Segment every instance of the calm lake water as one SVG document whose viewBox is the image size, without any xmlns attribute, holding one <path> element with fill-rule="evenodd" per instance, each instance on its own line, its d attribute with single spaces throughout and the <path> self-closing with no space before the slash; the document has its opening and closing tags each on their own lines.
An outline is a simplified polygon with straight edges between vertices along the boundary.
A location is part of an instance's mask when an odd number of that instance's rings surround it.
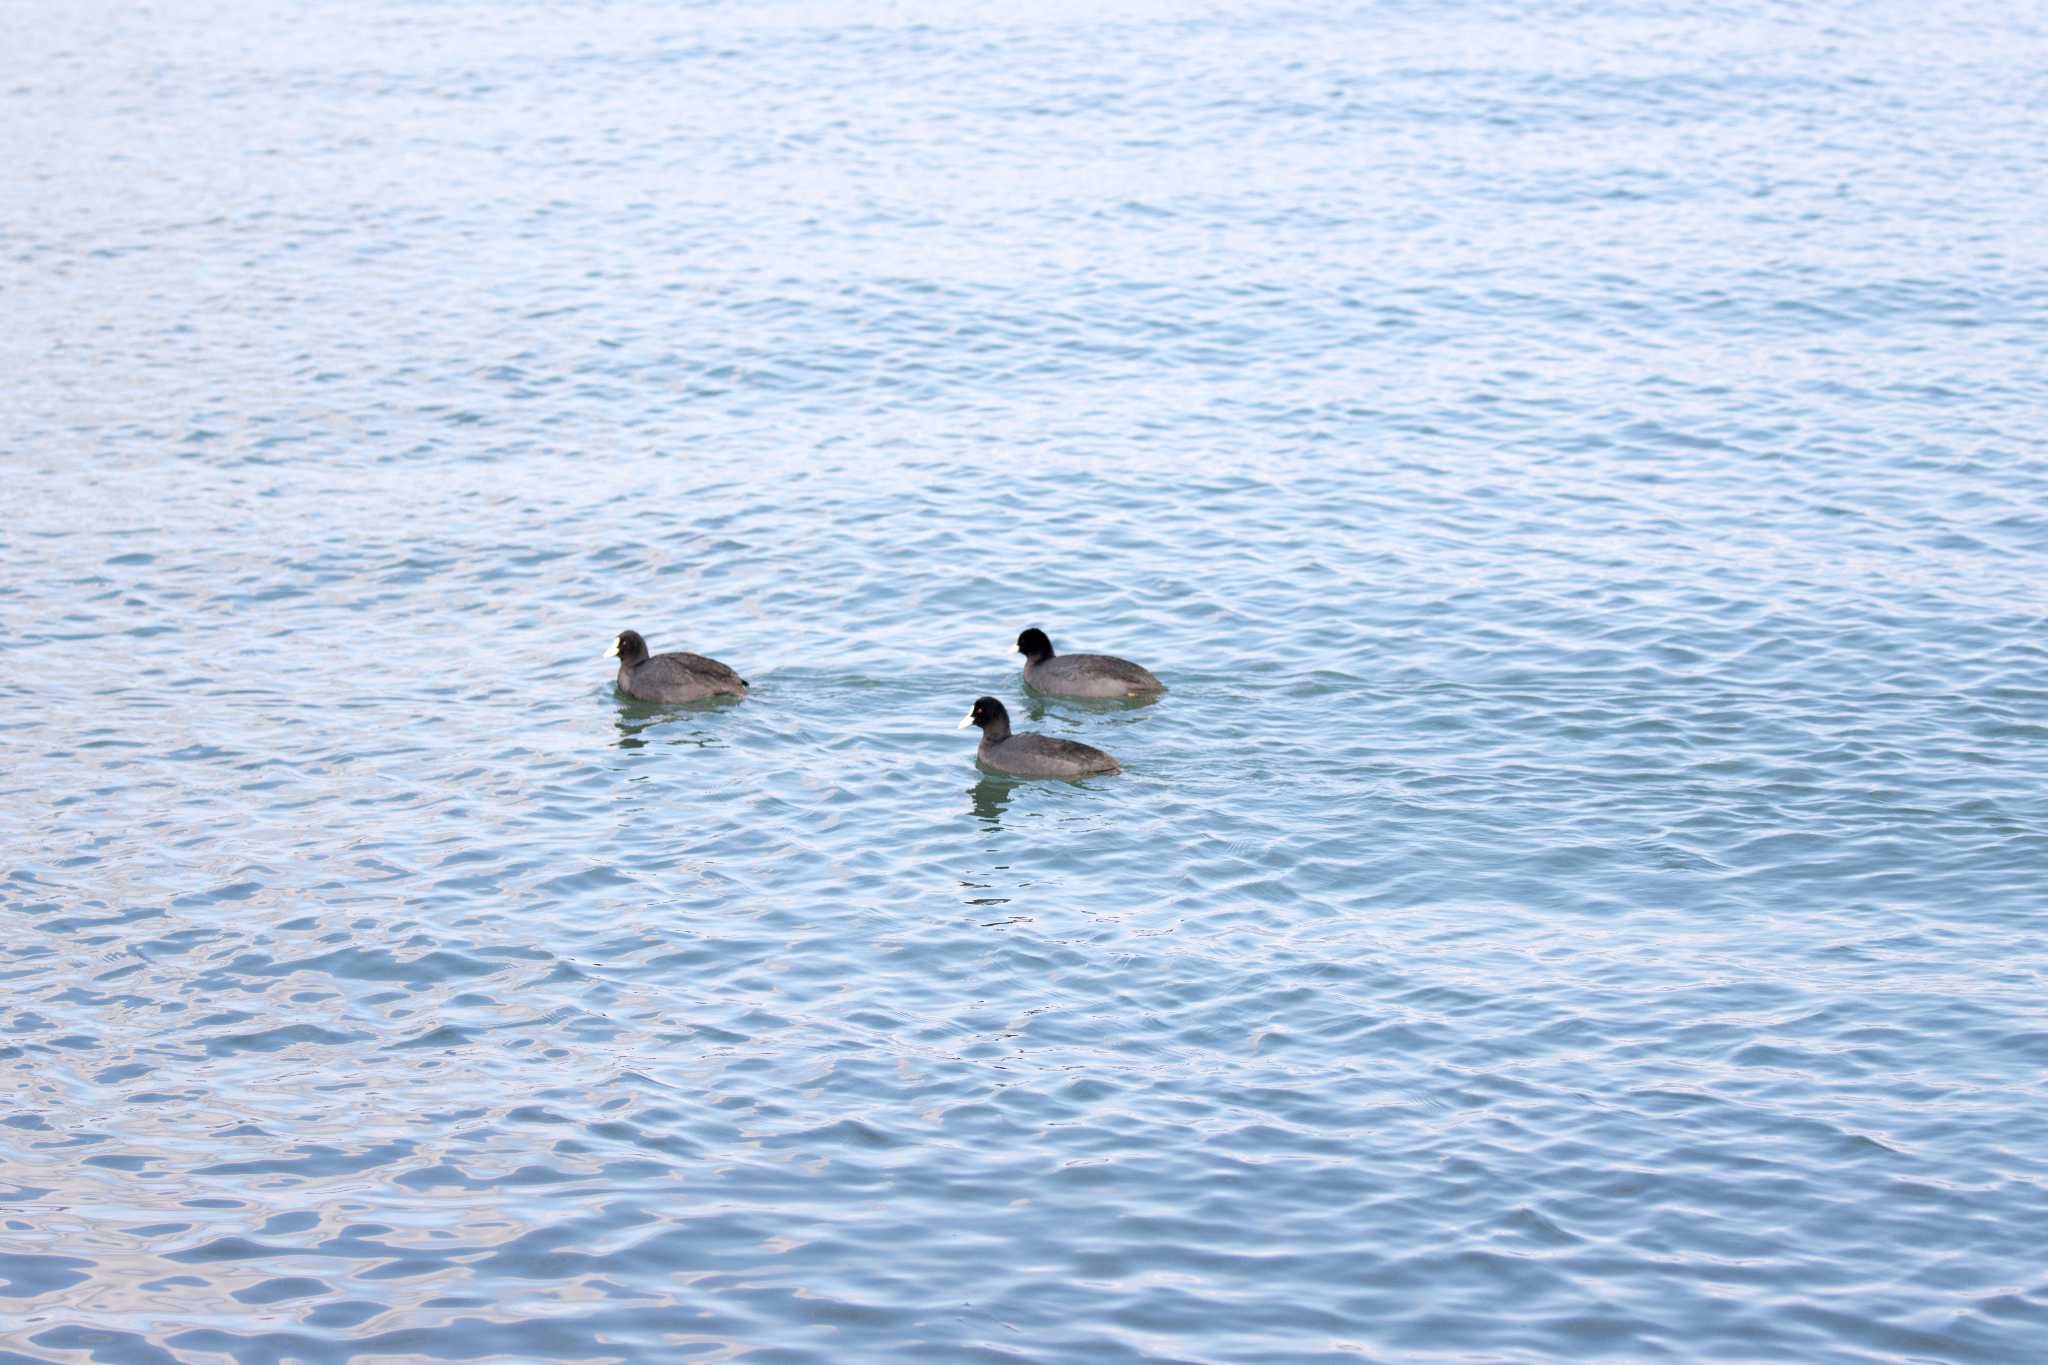
<svg viewBox="0 0 2048 1365">
<path fill-rule="evenodd" d="M 2048 194 L 2048 16 L 2035 4 L 1097 4 L 29 4 L 11 9 L 0 71 L 0 1361 L 2001 1361 L 2048 1360 Z M 1172 690 L 1147 707 L 1032 700 L 1006 651 L 1027 625 L 1153 667 Z M 756 687 L 741 705 L 681 710 L 625 702 L 601 653 L 622 627 L 732 662 Z M 1032 728 L 1108 748 L 1127 772 L 1076 784 L 985 777 L 957 718 L 987 692 Z"/>
</svg>

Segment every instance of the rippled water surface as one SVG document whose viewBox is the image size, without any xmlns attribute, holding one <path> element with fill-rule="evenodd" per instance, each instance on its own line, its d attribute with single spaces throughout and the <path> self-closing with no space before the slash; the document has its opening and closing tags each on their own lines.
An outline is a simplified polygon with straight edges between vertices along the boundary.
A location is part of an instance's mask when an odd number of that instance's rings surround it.
<svg viewBox="0 0 2048 1365">
<path fill-rule="evenodd" d="M 0 1361 L 1645 1361 L 2048 1360 L 2048 522 L 2045 16 L 2034 4 L 972 5 L 28 4 L 0 50 Z M 1151 665 L 1172 690 L 1136 707 L 1033 699 L 1005 654 L 1024 626 Z M 669 709 L 621 699 L 600 654 L 620 628 L 731 661 L 756 687 L 740 705 Z M 956 719 L 985 691 L 1030 727 L 1108 748 L 1127 772 L 1071 785 L 984 776 Z"/>
</svg>

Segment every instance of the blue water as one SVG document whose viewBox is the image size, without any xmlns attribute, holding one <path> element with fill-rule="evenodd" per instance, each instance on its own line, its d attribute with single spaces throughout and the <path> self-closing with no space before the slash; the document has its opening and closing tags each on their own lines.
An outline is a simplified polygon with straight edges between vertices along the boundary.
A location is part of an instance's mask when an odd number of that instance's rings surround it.
<svg viewBox="0 0 2048 1365">
<path fill-rule="evenodd" d="M 2048 195 L 2048 18 L 2033 4 L 1161 5 L 220 3 L 16 7 L 0 50 L 0 1103 L 0 1361 L 1998 1361 L 2048 1360 Z M 1136 708 L 1031 699 L 1006 649 L 1026 625 L 1151 666 L 1172 691 Z M 739 706 L 671 710 L 620 699 L 602 652 L 621 628 L 729 661 L 756 686 Z M 984 776 L 957 718 L 983 692 L 1032 728 L 1108 748 L 1126 773 L 1074 784 Z"/>
</svg>

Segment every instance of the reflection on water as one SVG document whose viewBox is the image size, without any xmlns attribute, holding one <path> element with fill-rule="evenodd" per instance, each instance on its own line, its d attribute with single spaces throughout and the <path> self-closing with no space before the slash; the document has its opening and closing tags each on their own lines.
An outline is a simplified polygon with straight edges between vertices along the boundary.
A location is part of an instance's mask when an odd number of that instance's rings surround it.
<svg viewBox="0 0 2048 1365">
<path fill-rule="evenodd" d="M 976 907 L 993 907 L 1009 904 L 1013 897 L 983 893 L 993 892 L 996 888 L 992 883 L 980 883 L 969 880 L 962 880 L 959 884 L 962 890 L 968 894 L 963 897 L 963 903 Z M 1007 869 L 997 868 L 1001 871 Z"/>
<path fill-rule="evenodd" d="M 647 741 L 640 736 L 657 723 L 653 719 L 634 721 L 622 714 L 614 720 L 618 734 L 615 744 L 622 749 L 633 750 L 645 748 Z"/>
<path fill-rule="evenodd" d="M 990 830 L 1000 829 L 1002 812 L 1010 805 L 1021 779 L 991 774 L 984 771 L 984 775 L 969 791 L 974 814 Z"/>
<path fill-rule="evenodd" d="M 1079 698 L 1044 694 L 1026 686 L 1021 689 L 1024 714 L 1033 722 L 1042 722 L 1049 718 L 1059 721 L 1080 722 L 1088 718 L 1141 710 L 1157 704 L 1171 694 L 1149 693 L 1123 698 Z"/>
<path fill-rule="evenodd" d="M 710 709 L 720 704 L 709 702 L 674 704 L 650 703 L 623 698 L 614 725 L 617 733 L 614 742 L 620 749 L 635 750 L 643 748 L 656 738 L 666 744 L 695 746 L 705 748 L 723 747 L 728 741 L 717 729 L 706 726 L 683 728 L 685 717 L 677 713 Z M 659 736 L 648 734 L 656 730 L 663 730 Z"/>
</svg>

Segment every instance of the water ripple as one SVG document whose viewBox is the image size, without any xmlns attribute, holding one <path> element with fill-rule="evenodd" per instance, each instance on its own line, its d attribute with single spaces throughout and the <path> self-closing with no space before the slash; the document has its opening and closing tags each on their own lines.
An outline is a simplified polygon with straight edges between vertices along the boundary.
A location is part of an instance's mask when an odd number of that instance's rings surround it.
<svg viewBox="0 0 2048 1365">
<path fill-rule="evenodd" d="M 1481 7 L 1108 8 L 430 7 L 397 0 L 353 12 L 39 13 L 0 60 L 0 154 L 28 188 L 0 235 L 11 276 L 0 529 L 0 982 L 0 1360 L 1868 1360 L 2031 1361 L 2048 1355 L 2040 891 L 2048 848 L 2039 271 L 2040 25 L 1981 2 L 1918 14 L 1657 3 L 1608 14 Z M 757 685 L 743 705 L 669 709 L 620 700 L 598 653 L 622 627 L 734 661 Z M 1173 690 L 1134 708 L 1028 696 L 1005 651 L 1027 624 L 1156 667 Z M 984 691 L 1033 728 L 1110 748 L 1125 775 L 1076 785 L 981 775 L 954 721 Z"/>
</svg>

